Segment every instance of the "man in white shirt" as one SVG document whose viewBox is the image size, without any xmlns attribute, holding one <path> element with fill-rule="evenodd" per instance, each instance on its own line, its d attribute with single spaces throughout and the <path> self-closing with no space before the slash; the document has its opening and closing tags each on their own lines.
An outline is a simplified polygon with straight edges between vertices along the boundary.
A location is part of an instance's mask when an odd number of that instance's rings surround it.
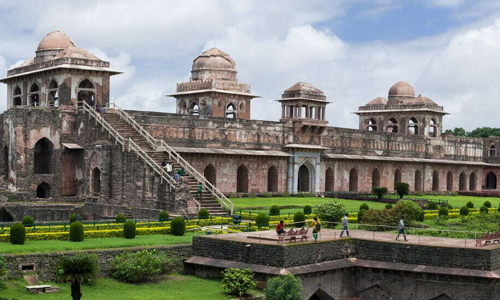
<svg viewBox="0 0 500 300">
<path fill-rule="evenodd" d="M 404 219 L 405 218 L 401 217 L 399 225 L 399 229 L 398 234 L 396 238 L 396 240 L 397 242 L 400 235 L 401 234 L 403 234 L 404 238 L 404 241 L 408 241 L 406 237 L 405 228 Z"/>
<path fill-rule="evenodd" d="M 346 213 L 342 220 L 342 230 L 340 236 L 341 238 L 343 235 L 344 231 L 346 232 L 347 236 L 348 237 L 349 237 L 348 224 L 348 213 Z"/>
</svg>

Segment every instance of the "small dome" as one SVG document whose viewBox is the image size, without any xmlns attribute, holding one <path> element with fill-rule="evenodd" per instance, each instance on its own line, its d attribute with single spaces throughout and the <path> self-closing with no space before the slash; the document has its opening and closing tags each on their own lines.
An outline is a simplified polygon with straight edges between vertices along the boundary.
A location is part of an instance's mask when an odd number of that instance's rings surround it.
<svg viewBox="0 0 500 300">
<path fill-rule="evenodd" d="M 68 57 L 82 59 L 96 60 L 100 60 L 100 59 L 91 53 L 84 49 L 74 46 L 70 47 L 69 47 L 63 51 L 58 54 L 57 57 Z"/>
<path fill-rule="evenodd" d="M 374 106 L 387 105 L 388 101 L 386 98 L 382 97 L 377 97 L 366 104 L 366 106 Z"/>
<path fill-rule="evenodd" d="M 217 48 L 212 48 L 206 51 L 205 51 L 196 58 L 193 62 L 192 71 L 203 70 L 234 70 L 236 65 L 234 60 L 226 53 Z"/>
<path fill-rule="evenodd" d="M 49 50 L 56 49 L 65 49 L 69 47 L 75 46 L 73 42 L 70 37 L 69 37 L 65 34 L 57 30 L 46 35 L 41 41 L 38 46 L 37 51 Z"/>
<path fill-rule="evenodd" d="M 319 100 L 326 100 L 326 97 L 322 91 L 312 85 L 308 83 L 302 82 L 298 82 L 291 87 L 285 90 L 283 95 L 281 96 L 284 98 L 307 98 Z"/>
<path fill-rule="evenodd" d="M 407 83 L 403 81 L 401 81 L 395 84 L 390 88 L 388 96 L 391 97 L 415 97 L 415 91 L 413 87 Z"/>
<path fill-rule="evenodd" d="M 423 104 L 433 105 L 437 106 L 437 103 L 436 103 L 427 97 L 420 95 L 419 96 L 407 102 L 408 105 L 425 105 Z"/>
</svg>

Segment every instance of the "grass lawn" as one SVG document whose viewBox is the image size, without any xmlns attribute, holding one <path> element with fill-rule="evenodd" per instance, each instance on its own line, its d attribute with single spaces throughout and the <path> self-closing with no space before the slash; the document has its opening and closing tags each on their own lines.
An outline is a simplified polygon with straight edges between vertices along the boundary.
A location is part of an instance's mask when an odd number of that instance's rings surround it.
<svg viewBox="0 0 500 300">
<path fill-rule="evenodd" d="M 480 208 L 485 201 L 490 201 L 493 207 L 498 207 L 500 202 L 500 198 L 488 197 L 464 196 L 448 196 L 442 195 L 436 196 L 426 195 L 424 196 L 415 196 L 409 198 L 423 198 L 436 201 L 439 200 L 446 200 L 454 207 L 459 208 L 465 206 L 467 202 L 472 201 L 475 208 Z"/>
<path fill-rule="evenodd" d="M 192 237 L 195 233 L 189 232 L 183 236 L 163 235 L 144 235 L 138 236 L 134 239 L 127 239 L 119 237 L 86 239 L 81 242 L 75 242 L 54 240 L 38 241 L 28 241 L 23 245 L 15 245 L 8 243 L 0 243 L 0 248 L 2 253 L 34 253 L 53 252 L 69 250 L 80 250 L 106 248 L 120 248 L 140 246 L 153 246 L 179 244 L 188 244 L 192 242 Z"/>
<path fill-rule="evenodd" d="M 138 285 L 122 283 L 112 279 L 104 278 L 98 279 L 96 285 L 90 286 L 82 286 L 82 299 L 128 300 L 134 300 L 183 299 L 228 299 L 235 298 L 224 293 L 220 282 L 191 276 L 176 275 L 172 276 L 165 276 L 158 282 Z M 71 299 L 69 285 L 60 283 L 48 283 L 61 287 L 61 292 L 53 294 L 28 294 L 25 290 L 25 284 L 20 280 L 8 282 L 8 289 L 0 291 L 2 297 L 32 300 L 48 300 Z"/>
</svg>

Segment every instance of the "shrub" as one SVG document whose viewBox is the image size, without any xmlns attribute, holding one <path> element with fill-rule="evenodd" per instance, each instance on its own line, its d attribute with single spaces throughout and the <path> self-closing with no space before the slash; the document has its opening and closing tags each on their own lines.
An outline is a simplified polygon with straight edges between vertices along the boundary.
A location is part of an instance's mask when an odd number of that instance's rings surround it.
<svg viewBox="0 0 500 300">
<path fill-rule="evenodd" d="M 430 201 L 429 200 L 427 207 L 430 210 L 437 210 L 438 208 L 438 206 L 436 202 Z"/>
<path fill-rule="evenodd" d="M 300 192 L 296 194 L 296 197 L 300 197 L 301 198 L 306 197 L 306 195 L 304 193 Z"/>
<path fill-rule="evenodd" d="M 358 222 L 360 222 L 364 213 L 368 210 L 365 209 L 362 209 L 358 212 L 357 217 Z"/>
<path fill-rule="evenodd" d="M 303 211 L 305 215 L 310 215 L 312 212 L 312 207 L 310 205 L 306 205 L 305 207 L 304 205 Z"/>
<path fill-rule="evenodd" d="M 393 205 L 389 203 L 387 205 L 386 203 L 385 209 L 393 209 Z"/>
<path fill-rule="evenodd" d="M 491 208 L 491 202 L 489 201 L 485 201 L 483 205 L 489 208 Z"/>
<path fill-rule="evenodd" d="M 400 198 L 401 199 L 402 199 L 404 195 L 408 195 L 409 193 L 409 184 L 407 183 L 402 182 L 398 182 L 395 187 L 395 189 Z"/>
<path fill-rule="evenodd" d="M 458 196 L 458 192 L 454 191 L 450 191 L 452 192 L 449 192 L 449 196 Z"/>
<path fill-rule="evenodd" d="M 168 212 L 164 211 L 161 211 L 159 214 L 159 221 L 161 222 L 168 221 L 169 217 L 169 216 Z"/>
<path fill-rule="evenodd" d="M 121 214 L 118 214 L 116 217 L 116 223 L 124 223 L 126 222 L 126 218 L 125 215 Z"/>
<path fill-rule="evenodd" d="M 474 208 L 474 203 L 471 201 L 470 201 L 465 205 L 469 208 Z"/>
<path fill-rule="evenodd" d="M 377 198 L 379 199 L 383 198 L 381 197 L 388 192 L 388 189 L 385 187 L 373 187 L 372 190 L 373 194 L 377 195 Z"/>
<path fill-rule="evenodd" d="M 75 242 L 79 242 L 84 240 L 84 227 L 82 223 L 78 221 L 74 222 L 70 225 L 69 237 L 69 240 Z"/>
<path fill-rule="evenodd" d="M 405 221 L 409 222 L 416 221 L 423 221 L 424 216 L 424 212 L 422 208 L 416 203 L 410 200 L 399 200 L 394 209 L 396 215 L 398 220 L 402 217 L 404 217 Z"/>
<path fill-rule="evenodd" d="M 257 197 L 256 194 L 252 193 L 246 195 L 248 196 L 246 197 L 251 198 L 256 198 Z"/>
<path fill-rule="evenodd" d="M 209 213 L 207 209 L 200 209 L 198 213 L 198 219 L 209 219 Z"/>
<path fill-rule="evenodd" d="M 23 217 L 22 222 L 22 224 L 26 227 L 32 227 L 34 223 L 34 218 L 28 215 L 28 216 Z"/>
<path fill-rule="evenodd" d="M 290 193 L 288 192 L 283 192 L 282 195 L 284 197 L 290 197 Z"/>
<path fill-rule="evenodd" d="M 419 192 L 415 193 L 415 195 L 420 197 L 426 195 L 422 192 Z"/>
<path fill-rule="evenodd" d="M 261 213 L 259 214 L 258 214 L 255 220 L 256 224 L 259 228 L 264 227 L 270 226 L 269 225 L 269 218 L 266 214 L 262 213 Z"/>
<path fill-rule="evenodd" d="M 57 272 L 56 276 L 59 282 L 69 282 L 71 285 L 71 295 L 73 299 L 81 299 L 82 294 L 81 291 L 81 283 L 93 283 L 98 272 L 97 255 L 91 255 L 80 253 L 72 256 L 62 256 L 58 261 L 56 267 Z"/>
<path fill-rule="evenodd" d="M 166 272 L 171 265 L 179 261 L 175 258 L 162 252 L 158 252 L 155 250 L 143 250 L 136 252 L 129 252 L 127 251 L 115 257 L 111 262 L 111 276 L 121 281 L 133 283 L 140 283 Z"/>
<path fill-rule="evenodd" d="M 272 197 L 272 193 L 266 192 L 262 194 L 262 198 L 263 197 L 267 198 Z"/>
<path fill-rule="evenodd" d="M 300 211 L 297 211 L 294 215 L 294 219 L 295 227 L 303 227 L 305 223 L 304 222 L 306 218 L 305 217 L 304 213 Z"/>
<path fill-rule="evenodd" d="M 25 226 L 20 223 L 16 223 L 11 226 L 10 231 L 10 243 L 14 244 L 23 245 L 25 242 L 26 237 L 26 233 Z"/>
<path fill-rule="evenodd" d="M 441 207 L 439 210 L 438 215 L 441 216 L 445 217 L 448 216 L 448 208 L 444 207 Z"/>
<path fill-rule="evenodd" d="M 361 206 L 360 204 L 359 210 L 369 210 L 369 206 L 365 203 L 364 202 Z"/>
<path fill-rule="evenodd" d="M 469 213 L 469 208 L 465 206 L 461 208 L 460 209 L 460 216 L 467 216 Z"/>
<path fill-rule="evenodd" d="M 77 215 L 74 213 L 70 215 L 69 222 L 72 223 L 77 221 Z"/>
<path fill-rule="evenodd" d="M 345 215 L 346 211 L 344 204 L 342 204 L 334 200 L 330 200 L 322 204 L 315 206 L 315 212 L 318 218 L 319 218 L 323 221 L 328 222 L 339 222 L 341 218 Z"/>
<path fill-rule="evenodd" d="M 274 206 L 271 206 L 269 211 L 271 216 L 275 216 L 280 214 L 280 208 L 276 205 L 272 205 Z"/>
<path fill-rule="evenodd" d="M 361 218 L 360 223 L 369 224 L 379 225 L 392 226 L 396 226 L 399 222 L 399 217 L 395 213 L 395 209 L 386 209 L 380 210 L 374 209 L 370 209 L 370 210 L 363 212 Z M 385 228 L 377 226 L 373 228 L 364 228 L 370 230 L 389 230 L 394 229 L 391 227 Z"/>
<path fill-rule="evenodd" d="M 267 281 L 267 287 L 264 292 L 267 300 L 302 300 L 302 293 L 303 289 L 299 279 L 291 274 L 286 275 L 282 275 L 272 278 Z"/>
<path fill-rule="evenodd" d="M 248 268 L 246 269 L 228 268 L 222 272 L 223 275 L 222 284 L 224 291 L 230 294 L 237 295 L 241 297 L 247 293 L 247 291 L 256 287 L 256 283 L 253 280 L 253 274 L 252 270 Z"/>
<path fill-rule="evenodd" d="M 175 236 L 181 236 L 185 234 L 186 228 L 185 220 L 181 217 L 175 217 L 171 222 L 171 234 Z"/>
<path fill-rule="evenodd" d="M 488 213 L 489 210 L 488 207 L 483 205 L 480 209 L 480 213 Z"/>
<path fill-rule="evenodd" d="M 133 221 L 129 220 L 124 223 L 123 229 L 124 237 L 128 239 L 134 239 L 136 235 L 136 225 Z"/>
</svg>

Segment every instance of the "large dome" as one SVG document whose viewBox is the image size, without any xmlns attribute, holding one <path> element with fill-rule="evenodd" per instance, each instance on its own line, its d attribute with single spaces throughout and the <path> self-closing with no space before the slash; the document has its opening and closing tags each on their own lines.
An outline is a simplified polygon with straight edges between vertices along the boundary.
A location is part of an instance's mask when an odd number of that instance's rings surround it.
<svg viewBox="0 0 500 300">
<path fill-rule="evenodd" d="M 65 34 L 57 30 L 46 35 L 41 41 L 38 46 L 37 51 L 49 50 L 58 49 L 65 49 L 70 47 L 75 46 L 73 42 L 70 37 L 69 37 Z"/>
<path fill-rule="evenodd" d="M 415 97 L 415 91 L 413 87 L 407 83 L 403 81 L 400 81 L 392 86 L 389 91 L 388 96 L 391 97 Z"/>
<path fill-rule="evenodd" d="M 212 48 L 206 51 L 205 51 L 196 58 L 193 62 L 192 71 L 205 70 L 234 70 L 236 65 L 234 60 L 226 53 L 217 48 Z"/>
</svg>

